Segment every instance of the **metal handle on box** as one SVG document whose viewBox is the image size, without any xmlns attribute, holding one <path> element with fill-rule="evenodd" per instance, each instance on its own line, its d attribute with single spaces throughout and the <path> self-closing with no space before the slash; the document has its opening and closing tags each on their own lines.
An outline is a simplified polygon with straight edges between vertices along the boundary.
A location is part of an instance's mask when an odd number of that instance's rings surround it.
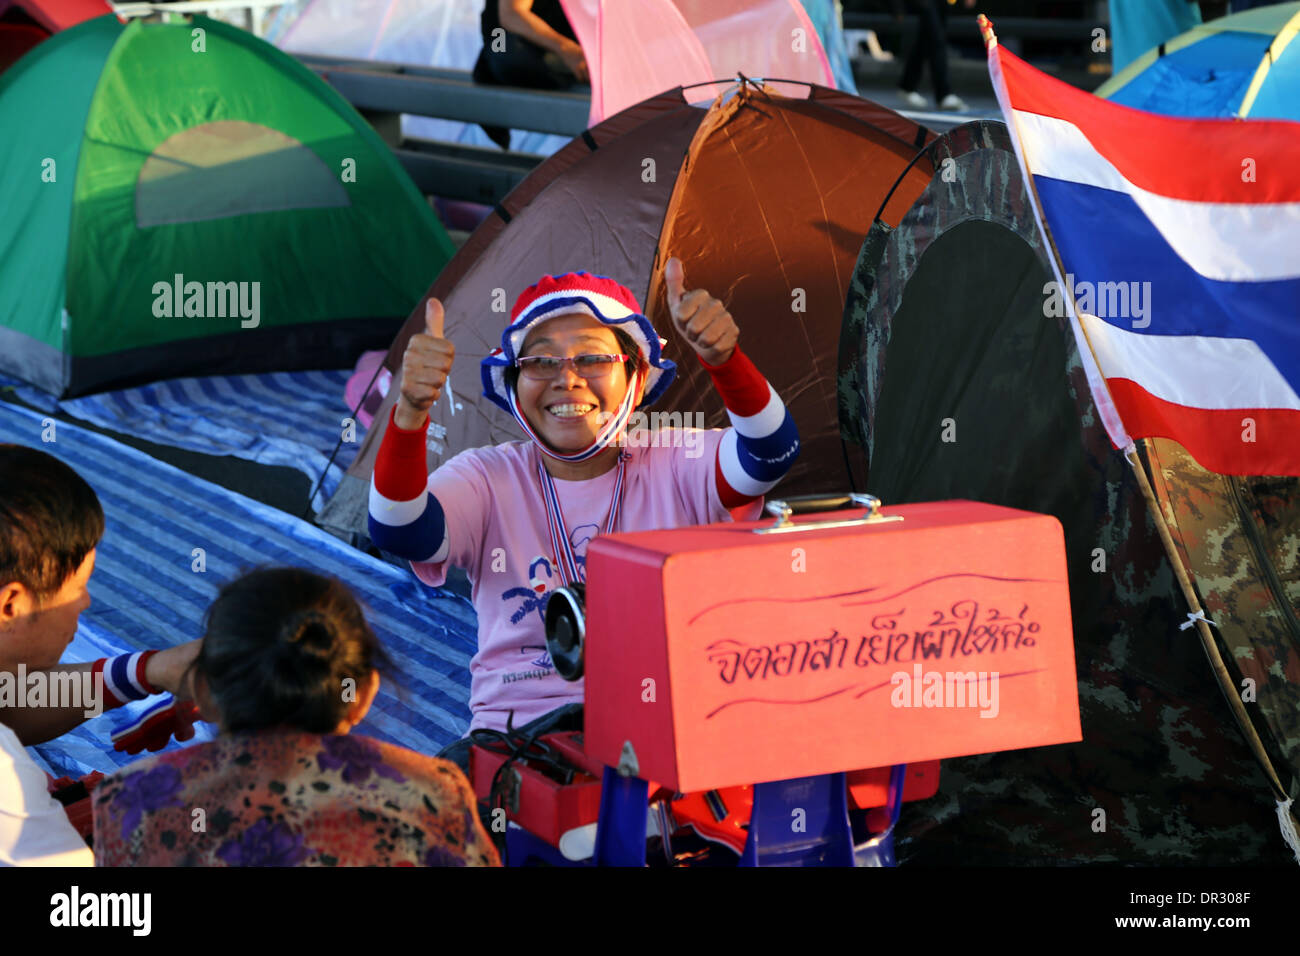
<svg viewBox="0 0 1300 956">
<path fill-rule="evenodd" d="M 901 516 L 886 516 L 880 514 L 881 500 L 875 496 L 858 493 L 851 493 L 843 495 L 809 495 L 770 500 L 764 510 L 778 519 L 773 525 L 754 529 L 754 533 L 763 534 L 793 532 L 899 521 L 903 520 Z M 844 508 L 850 505 L 867 508 L 866 514 L 861 517 L 795 524 L 791 519 L 791 515 Z"/>
</svg>

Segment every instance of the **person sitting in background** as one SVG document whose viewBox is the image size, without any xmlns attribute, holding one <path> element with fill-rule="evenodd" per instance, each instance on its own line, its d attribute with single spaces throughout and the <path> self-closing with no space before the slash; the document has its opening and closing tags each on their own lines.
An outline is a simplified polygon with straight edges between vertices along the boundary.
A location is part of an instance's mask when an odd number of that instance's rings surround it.
<svg viewBox="0 0 1300 956">
<path fill-rule="evenodd" d="M 564 89 L 590 80 L 585 57 L 559 0 L 487 0 L 481 18 L 483 48 L 471 74 L 475 83 L 553 90 Z M 504 127 L 483 125 L 483 129 L 492 140 L 503 149 L 510 149 L 510 130 Z"/>
<path fill-rule="evenodd" d="M 370 865 L 499 866 L 497 851 L 482 828 L 467 781 L 454 764 L 349 732 L 364 718 L 376 696 L 385 655 L 352 593 L 342 583 L 299 568 L 258 569 L 225 586 L 209 610 L 203 645 L 192 671 L 201 716 L 221 726 L 217 740 L 143 760 L 107 777 L 95 791 L 95 857 L 98 865 L 303 866 Z"/>
<path fill-rule="evenodd" d="M 161 692 L 180 693 L 184 672 L 197 652 L 197 641 L 159 651 L 134 652 L 89 663 L 59 666 L 60 658 L 75 636 L 80 613 L 91 604 L 87 588 L 105 525 L 103 510 L 93 489 L 70 467 L 43 451 L 13 444 L 0 444 L 0 679 L 6 688 L 0 695 L 0 865 L 92 865 L 92 853 L 50 791 L 50 779 L 23 748 L 52 740 L 100 712 Z M 192 722 L 179 717 L 166 728 L 180 739 L 193 737 Z M 39 699 L 30 691 L 44 687 Z"/>
</svg>

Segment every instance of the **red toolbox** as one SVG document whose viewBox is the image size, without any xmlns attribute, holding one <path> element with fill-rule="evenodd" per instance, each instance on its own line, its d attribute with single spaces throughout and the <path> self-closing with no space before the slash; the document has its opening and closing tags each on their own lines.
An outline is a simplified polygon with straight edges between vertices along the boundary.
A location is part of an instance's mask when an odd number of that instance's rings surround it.
<svg viewBox="0 0 1300 956">
<path fill-rule="evenodd" d="M 510 819 L 555 847 L 564 833 L 596 822 L 599 814 L 601 789 L 600 768 L 583 757 L 581 733 L 566 733 L 542 737 L 533 751 L 542 750 L 578 768 L 567 784 L 541 762 L 519 758 L 502 772 L 498 785 L 503 803 Z M 475 745 L 470 751 L 470 777 L 476 796 L 484 801 L 490 798 L 493 779 L 509 755 Z M 596 776 L 584 771 L 594 768 Z"/>
<path fill-rule="evenodd" d="M 774 780 L 1081 740 L 1064 543 L 1060 524 L 1051 517 L 966 500 L 888 507 L 863 523 L 847 523 L 847 514 L 800 516 L 775 529 L 773 519 L 596 537 L 588 550 L 585 660 L 586 754 L 613 767 L 633 753 L 638 775 L 685 793 Z"/>
</svg>

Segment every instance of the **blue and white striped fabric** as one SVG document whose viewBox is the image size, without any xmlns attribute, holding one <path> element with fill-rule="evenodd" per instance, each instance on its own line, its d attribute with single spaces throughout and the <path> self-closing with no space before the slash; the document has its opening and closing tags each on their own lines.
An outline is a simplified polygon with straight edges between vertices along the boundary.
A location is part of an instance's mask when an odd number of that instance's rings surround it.
<svg viewBox="0 0 1300 956">
<path fill-rule="evenodd" d="M 463 734 L 469 724 L 469 662 L 476 646 L 476 619 L 470 603 L 449 592 L 428 590 L 403 570 L 363 554 L 309 524 L 183 472 L 109 438 L 66 423 L 55 423 L 54 442 L 43 443 L 42 415 L 8 404 L 0 404 L 0 441 L 39 447 L 69 464 L 93 486 L 104 507 L 107 525 L 89 587 L 92 601 L 63 660 L 73 662 L 180 643 L 201 636 L 203 615 L 221 585 L 258 565 L 295 565 L 334 576 L 349 584 L 367 609 L 367 616 L 394 662 L 402 688 L 382 681 L 379 696 L 359 732 L 430 754 Z M 111 726 L 124 715 L 117 710 L 35 750 L 53 775 L 79 776 L 93 770 L 107 772 L 140 758 L 112 751 Z M 200 555 L 206 569 L 196 571 Z"/>
<path fill-rule="evenodd" d="M 230 455 L 263 464 L 287 466 L 307 474 L 314 490 L 351 414 L 344 401 L 344 391 L 351 369 L 187 378 L 163 381 L 135 388 L 58 401 L 42 391 L 15 380 L 0 378 L 0 385 L 11 387 L 24 402 L 47 411 L 59 410 L 94 425 L 159 444 L 215 455 Z M 364 438 L 364 425 L 355 424 L 355 441 L 344 441 L 312 506 L 318 511 L 333 493 Z"/>
</svg>

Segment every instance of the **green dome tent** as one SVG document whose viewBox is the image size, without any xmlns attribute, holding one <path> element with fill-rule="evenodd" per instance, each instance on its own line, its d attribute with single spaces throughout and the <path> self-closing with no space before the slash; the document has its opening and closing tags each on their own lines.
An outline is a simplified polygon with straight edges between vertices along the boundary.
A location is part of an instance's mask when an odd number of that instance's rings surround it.
<svg viewBox="0 0 1300 956">
<path fill-rule="evenodd" d="M 177 376 L 347 366 L 365 348 L 384 347 L 454 250 L 435 216 L 378 137 L 348 104 L 296 61 L 248 33 L 205 17 L 186 23 L 122 23 L 106 15 L 52 36 L 0 78 L 0 177 L 6 185 L 0 224 L 0 370 L 61 396 Z"/>
</svg>

